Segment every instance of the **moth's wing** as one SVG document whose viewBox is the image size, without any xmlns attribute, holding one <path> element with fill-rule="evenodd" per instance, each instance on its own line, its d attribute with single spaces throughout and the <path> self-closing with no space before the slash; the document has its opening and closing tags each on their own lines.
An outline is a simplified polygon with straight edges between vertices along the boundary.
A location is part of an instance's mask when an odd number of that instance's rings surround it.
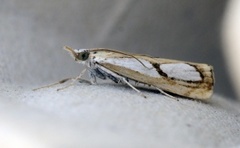
<svg viewBox="0 0 240 148">
<path fill-rule="evenodd" d="M 214 79 L 212 67 L 206 64 L 193 63 L 189 62 L 172 60 L 166 59 L 157 58 L 153 58 L 148 56 L 138 55 L 133 55 L 135 58 L 131 56 L 125 55 L 118 53 L 113 53 L 109 52 L 107 53 L 103 53 L 95 59 L 99 65 L 119 75 L 136 81 L 154 86 L 166 91 L 183 96 L 198 99 L 207 99 L 211 97 L 213 91 L 213 87 Z"/>
<path fill-rule="evenodd" d="M 197 63 L 182 61 L 166 59 L 158 58 L 153 58 L 146 56 L 142 56 L 144 57 L 138 57 L 144 59 L 155 65 L 156 71 L 159 67 L 160 71 L 159 74 L 161 75 L 164 80 L 164 83 L 168 83 L 161 89 L 169 91 L 171 89 L 170 93 L 171 92 L 184 96 L 192 98 L 201 99 L 209 99 L 212 95 L 213 93 L 214 79 L 213 67 L 210 65 L 201 63 Z M 157 85 L 160 89 L 162 85 L 159 83 Z M 161 73 L 163 72 L 164 74 Z"/>
</svg>

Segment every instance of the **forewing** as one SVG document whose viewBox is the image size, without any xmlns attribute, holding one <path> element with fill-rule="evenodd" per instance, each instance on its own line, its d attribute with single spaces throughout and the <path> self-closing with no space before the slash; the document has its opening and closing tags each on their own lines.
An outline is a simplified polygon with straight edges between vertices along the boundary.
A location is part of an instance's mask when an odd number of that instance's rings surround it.
<svg viewBox="0 0 240 148">
<path fill-rule="evenodd" d="M 117 53 L 109 51 L 102 52 L 98 52 L 94 59 L 96 63 L 113 72 L 121 76 L 143 83 L 148 84 L 173 93 L 184 96 L 192 98 L 203 99 L 207 99 L 212 95 L 214 79 L 213 77 L 212 67 L 206 64 L 193 63 L 189 62 L 149 57 L 150 56 L 136 55 L 132 55 L 130 56 L 126 54 Z"/>
</svg>

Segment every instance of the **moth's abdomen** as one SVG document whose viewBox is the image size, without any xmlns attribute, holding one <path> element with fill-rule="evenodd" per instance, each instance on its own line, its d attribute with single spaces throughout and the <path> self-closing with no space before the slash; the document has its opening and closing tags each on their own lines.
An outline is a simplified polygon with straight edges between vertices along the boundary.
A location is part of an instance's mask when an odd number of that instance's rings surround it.
<svg viewBox="0 0 240 148">
<path fill-rule="evenodd" d="M 95 68 L 94 70 L 97 77 L 103 79 L 109 78 L 111 80 L 116 83 L 119 83 L 120 81 L 120 79 L 105 71 L 100 68 Z"/>
</svg>

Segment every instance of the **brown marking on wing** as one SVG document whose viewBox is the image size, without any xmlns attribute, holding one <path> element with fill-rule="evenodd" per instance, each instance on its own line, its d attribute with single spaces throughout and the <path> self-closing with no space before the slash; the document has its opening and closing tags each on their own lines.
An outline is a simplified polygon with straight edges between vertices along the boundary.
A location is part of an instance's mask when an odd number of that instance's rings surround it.
<svg viewBox="0 0 240 148">
<path fill-rule="evenodd" d="M 160 75 L 164 77 L 168 77 L 169 76 L 160 69 L 160 64 L 156 63 L 151 63 L 152 65 Z"/>
</svg>

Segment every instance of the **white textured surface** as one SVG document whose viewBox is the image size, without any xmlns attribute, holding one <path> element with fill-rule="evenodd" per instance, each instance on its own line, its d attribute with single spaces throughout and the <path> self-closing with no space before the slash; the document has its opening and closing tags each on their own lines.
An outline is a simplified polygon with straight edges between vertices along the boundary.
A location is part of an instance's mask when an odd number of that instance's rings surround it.
<svg viewBox="0 0 240 148">
<path fill-rule="evenodd" d="M 239 121 L 240 119 L 238 107 L 218 96 L 214 96 L 212 100 L 207 103 L 184 99 L 177 101 L 153 92 L 143 91 L 148 97 L 147 100 L 141 97 L 128 87 L 118 86 L 110 84 L 92 85 L 82 83 L 62 91 L 57 92 L 55 89 L 61 86 L 41 90 L 33 92 L 31 87 L 21 87 L 7 86 L 1 87 L 0 114 L 0 130 L 6 132 L 0 132 L 0 137 L 6 141 L 0 141 L 0 145 L 9 145 L 21 143 L 23 145 L 31 145 L 53 147 L 153 147 L 231 147 L 240 144 L 240 125 Z"/>
</svg>

